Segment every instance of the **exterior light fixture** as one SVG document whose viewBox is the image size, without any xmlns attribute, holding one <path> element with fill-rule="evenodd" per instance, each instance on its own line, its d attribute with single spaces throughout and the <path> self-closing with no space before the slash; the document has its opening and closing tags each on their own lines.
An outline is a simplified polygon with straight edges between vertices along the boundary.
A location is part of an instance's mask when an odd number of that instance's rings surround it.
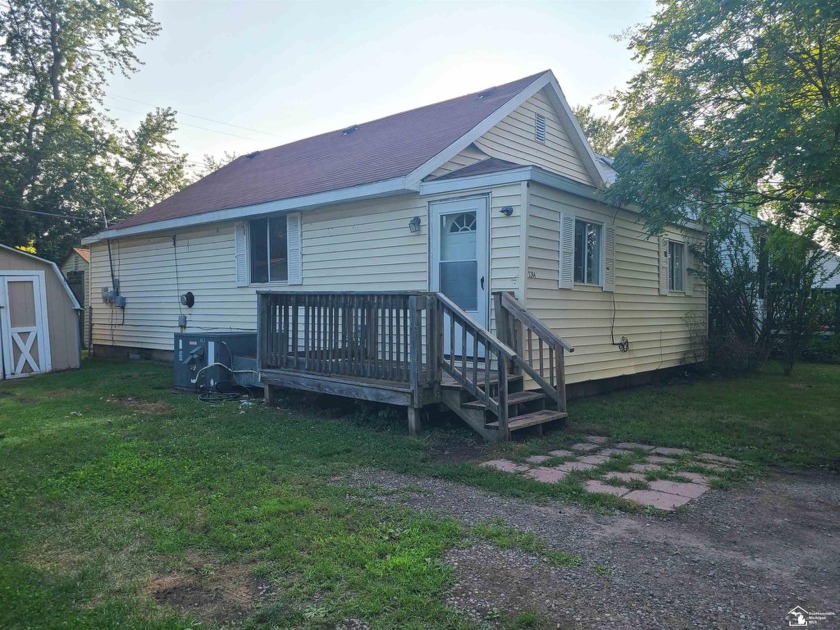
<svg viewBox="0 0 840 630">
<path fill-rule="evenodd" d="M 409 229 L 411 233 L 416 233 L 420 231 L 421 220 L 419 216 L 415 216 L 409 223 Z"/>
<path fill-rule="evenodd" d="M 500 213 L 506 216 L 511 216 L 513 212 L 513 210 L 512 206 L 504 206 L 500 209 Z"/>
</svg>

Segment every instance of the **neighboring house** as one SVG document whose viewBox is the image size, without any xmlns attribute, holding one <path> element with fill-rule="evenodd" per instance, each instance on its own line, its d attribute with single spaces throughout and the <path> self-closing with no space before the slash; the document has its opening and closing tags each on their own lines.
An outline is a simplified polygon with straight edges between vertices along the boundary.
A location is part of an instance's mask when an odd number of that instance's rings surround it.
<svg viewBox="0 0 840 630">
<path fill-rule="evenodd" d="M 88 347 L 86 320 L 85 313 L 89 305 L 90 253 L 87 248 L 73 247 L 61 263 L 60 268 L 66 279 L 73 293 L 83 310 L 80 316 L 80 324 L 81 336 L 84 346 Z"/>
<path fill-rule="evenodd" d="M 828 290 L 837 290 L 840 285 L 840 256 L 833 254 L 826 260 L 824 266 L 825 274 L 825 278 L 822 284 L 822 288 Z"/>
<path fill-rule="evenodd" d="M 662 238 L 649 238 L 634 209 L 609 206 L 598 201 L 598 192 L 615 177 L 608 160 L 592 153 L 551 71 L 483 91 L 243 156 L 156 205 L 85 241 L 91 248 L 91 294 L 116 287 L 125 308 L 114 298 L 93 301 L 93 346 L 97 352 L 124 356 L 137 349 L 170 357 L 181 314 L 186 331 L 254 330 L 257 326 L 257 291 L 268 290 L 297 294 L 371 292 L 441 292 L 481 328 L 462 334 L 446 323 L 439 341 L 455 353 L 482 356 L 499 345 L 483 333 L 497 332 L 493 294 L 510 292 L 526 314 L 541 321 L 543 335 L 575 347 L 564 365 L 566 383 L 581 390 L 586 383 L 645 374 L 692 361 L 687 315 L 707 313 L 705 286 L 692 272 L 688 242 L 701 234 L 669 226 Z M 289 321 L 275 331 L 294 352 L 307 340 L 295 339 Z M 350 345 L 371 328 L 363 317 L 355 332 L 332 325 Z M 519 328 L 502 329 L 499 336 L 519 344 Z M 178 299 L 186 290 L 194 294 L 194 307 L 184 307 Z M 541 353 L 527 360 L 546 365 Z M 532 386 L 539 382 L 523 367 Z M 433 327 L 422 330 L 424 344 Z"/>
<path fill-rule="evenodd" d="M 0 245 L 0 364 L 0 378 L 14 378 L 40 373 L 80 367 L 80 347 L 78 318 L 81 308 L 57 266 L 53 263 L 16 249 Z"/>
</svg>

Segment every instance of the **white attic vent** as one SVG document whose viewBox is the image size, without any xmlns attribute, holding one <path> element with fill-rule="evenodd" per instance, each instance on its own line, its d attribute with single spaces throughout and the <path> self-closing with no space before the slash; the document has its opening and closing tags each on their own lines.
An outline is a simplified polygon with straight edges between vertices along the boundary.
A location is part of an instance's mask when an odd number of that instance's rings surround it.
<svg viewBox="0 0 840 630">
<path fill-rule="evenodd" d="M 544 143 L 546 138 L 546 123 L 544 114 L 536 113 L 535 116 L 535 137 L 537 141 Z"/>
</svg>

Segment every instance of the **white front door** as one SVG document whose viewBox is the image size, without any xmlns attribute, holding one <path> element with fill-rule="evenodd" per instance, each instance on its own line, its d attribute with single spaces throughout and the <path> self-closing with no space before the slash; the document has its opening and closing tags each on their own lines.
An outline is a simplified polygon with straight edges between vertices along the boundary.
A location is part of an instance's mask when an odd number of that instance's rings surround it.
<svg viewBox="0 0 840 630">
<path fill-rule="evenodd" d="M 43 274 L 38 273 L 14 273 L 14 275 L 0 275 L 0 330 L 4 377 L 11 378 L 49 371 L 51 367 L 50 363 L 49 340 L 47 324 L 46 299 Z"/>
<path fill-rule="evenodd" d="M 441 292 L 467 313 L 469 317 L 485 328 L 488 324 L 488 306 L 489 284 L 487 253 L 488 247 L 488 201 L 486 197 L 477 197 L 435 203 L 431 204 L 430 230 L 431 250 L 431 290 Z M 456 330 L 455 354 L 461 355 L 466 340 L 467 356 L 472 356 L 473 344 L 472 339 L 463 340 Z M 444 352 L 448 355 L 452 345 L 450 339 L 450 324 L 444 321 Z"/>
</svg>

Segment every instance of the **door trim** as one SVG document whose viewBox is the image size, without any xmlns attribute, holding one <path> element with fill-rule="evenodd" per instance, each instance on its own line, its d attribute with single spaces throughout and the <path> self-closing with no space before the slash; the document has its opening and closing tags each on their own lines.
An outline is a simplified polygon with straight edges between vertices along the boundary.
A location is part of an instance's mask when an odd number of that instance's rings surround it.
<svg viewBox="0 0 840 630">
<path fill-rule="evenodd" d="M 41 270 L 19 271 L 3 270 L 0 274 L 0 316 L 0 332 L 6 341 L 2 345 L 5 378 L 18 378 L 28 376 L 32 374 L 46 373 L 52 371 L 48 312 L 46 294 L 45 272 Z M 8 289 L 8 282 L 11 278 L 17 281 L 25 281 L 30 278 L 33 282 L 36 325 L 36 338 L 40 362 L 38 372 L 15 374 L 8 374 L 6 370 L 12 370 L 16 368 L 13 362 L 13 352 L 14 342 L 12 338 Z"/>
<path fill-rule="evenodd" d="M 485 322 L 476 322 L 488 330 L 490 325 L 491 281 L 490 273 L 491 265 L 491 220 L 490 211 L 492 206 L 490 194 L 481 194 L 443 199 L 438 199 L 427 202 L 428 210 L 429 237 L 428 242 L 428 285 L 431 292 L 439 290 L 439 280 L 437 289 L 433 288 L 435 284 L 434 280 L 436 276 L 434 247 L 439 246 L 435 244 L 436 238 L 439 242 L 439 216 L 435 211 L 435 206 L 459 202 L 481 201 L 484 205 L 483 209 L 478 207 L 477 212 L 482 212 L 484 216 L 484 235 L 477 234 L 477 242 L 484 246 L 484 268 L 477 271 L 486 279 L 485 297 L 482 305 Z"/>
</svg>

